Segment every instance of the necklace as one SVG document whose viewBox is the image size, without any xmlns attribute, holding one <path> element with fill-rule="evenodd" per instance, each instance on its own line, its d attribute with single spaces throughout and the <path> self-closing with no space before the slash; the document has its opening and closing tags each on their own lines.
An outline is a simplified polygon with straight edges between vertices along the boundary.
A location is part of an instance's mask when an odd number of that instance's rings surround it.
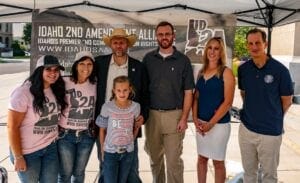
<svg viewBox="0 0 300 183">
<path fill-rule="evenodd" d="M 203 75 L 203 76 L 205 80 L 209 80 L 211 78 L 215 75 L 216 75 L 217 71 L 217 68 L 213 68 L 215 69 L 207 69 Z"/>
</svg>

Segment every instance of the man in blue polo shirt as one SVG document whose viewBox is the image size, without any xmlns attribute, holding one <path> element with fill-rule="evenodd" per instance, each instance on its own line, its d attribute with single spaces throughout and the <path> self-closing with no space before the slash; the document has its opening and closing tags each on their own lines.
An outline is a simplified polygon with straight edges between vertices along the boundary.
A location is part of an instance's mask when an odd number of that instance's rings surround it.
<svg viewBox="0 0 300 183">
<path fill-rule="evenodd" d="M 280 145 L 282 141 L 283 125 L 283 121 L 284 115 L 292 103 L 293 88 L 291 78 L 288 69 L 282 64 L 265 53 L 265 49 L 267 46 L 266 33 L 262 30 L 256 28 L 249 31 L 246 36 L 247 42 L 247 48 L 252 58 L 251 60 L 241 65 L 238 70 L 238 83 L 243 101 L 243 108 L 241 111 L 241 119 L 242 123 L 239 129 L 239 143 L 241 152 L 242 162 L 244 170 L 244 183 L 253 183 L 257 182 L 257 176 L 258 164 L 261 163 L 263 173 L 262 182 L 266 183 L 277 182 L 277 169 L 279 162 Z"/>
</svg>

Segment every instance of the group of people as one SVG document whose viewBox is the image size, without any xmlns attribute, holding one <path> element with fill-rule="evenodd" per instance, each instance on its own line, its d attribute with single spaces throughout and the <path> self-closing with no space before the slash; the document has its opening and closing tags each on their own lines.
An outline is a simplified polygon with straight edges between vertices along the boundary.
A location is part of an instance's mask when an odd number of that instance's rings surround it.
<svg viewBox="0 0 300 183">
<path fill-rule="evenodd" d="M 226 51 L 224 41 L 219 37 L 213 37 L 206 44 L 203 56 L 203 67 L 199 72 L 195 83 L 191 64 L 189 58 L 177 50 L 173 44 L 175 37 L 174 27 L 170 22 L 162 21 L 157 26 L 155 30 L 159 47 L 145 55 L 141 63 L 128 55 L 128 48 L 133 47 L 137 39 L 136 35 L 128 35 L 123 28 L 115 28 L 111 34 L 103 37 L 104 43 L 111 48 L 112 54 L 94 57 L 90 52 L 84 51 L 76 54 L 70 76 L 62 77 L 60 73 L 64 68 L 54 56 L 46 55 L 39 58 L 35 69 L 28 79 L 11 93 L 8 114 L 8 136 L 10 147 L 10 157 L 21 182 L 25 183 L 84 182 L 85 169 L 95 141 L 97 145 L 100 175 L 99 182 L 110 183 L 140 183 L 137 137 L 141 137 L 141 125 L 145 125 L 145 150 L 149 156 L 153 179 L 157 183 L 184 183 L 182 154 L 184 137 L 189 115 L 192 108 L 192 116 L 196 131 L 196 138 L 198 157 L 197 167 L 198 183 L 206 182 L 207 164 L 209 159 L 213 160 L 216 183 L 225 182 L 226 174 L 225 162 L 226 149 L 230 134 L 230 109 L 234 98 L 235 78 L 230 68 L 226 67 Z M 293 92 L 291 78 L 287 69 L 280 63 L 264 52 L 267 44 L 265 31 L 254 29 L 247 33 L 247 48 L 252 59 L 239 67 L 238 74 L 238 85 L 244 102 L 241 112 L 241 123 L 239 131 L 239 140 L 244 170 L 244 183 L 256 183 L 258 166 L 262 166 L 263 182 L 277 182 L 277 170 L 283 127 L 283 118 L 290 105 Z"/>
</svg>

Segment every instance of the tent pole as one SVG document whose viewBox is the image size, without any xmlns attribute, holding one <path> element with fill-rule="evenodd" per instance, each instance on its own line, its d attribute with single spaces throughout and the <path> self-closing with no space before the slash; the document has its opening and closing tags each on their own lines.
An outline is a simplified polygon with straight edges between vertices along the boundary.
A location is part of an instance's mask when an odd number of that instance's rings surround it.
<svg viewBox="0 0 300 183">
<path fill-rule="evenodd" d="M 267 55 L 270 56 L 271 44 L 272 31 L 273 25 L 273 13 L 274 7 L 275 6 L 271 5 L 264 0 L 260 0 L 266 5 L 266 17 L 260 6 L 258 2 L 258 0 L 256 0 L 256 3 L 265 22 L 266 26 L 268 30 L 268 38 L 267 45 L 268 43 L 267 50 Z"/>
<path fill-rule="evenodd" d="M 267 8 L 268 18 L 268 40 L 267 55 L 271 56 L 270 55 L 271 49 L 271 40 L 272 36 L 273 24 L 273 10 L 274 10 L 272 6 L 267 6 L 268 10 Z"/>
<path fill-rule="evenodd" d="M 271 47 L 271 43 L 272 31 L 272 27 L 268 27 L 268 44 L 267 51 L 267 55 L 270 56 Z"/>
</svg>

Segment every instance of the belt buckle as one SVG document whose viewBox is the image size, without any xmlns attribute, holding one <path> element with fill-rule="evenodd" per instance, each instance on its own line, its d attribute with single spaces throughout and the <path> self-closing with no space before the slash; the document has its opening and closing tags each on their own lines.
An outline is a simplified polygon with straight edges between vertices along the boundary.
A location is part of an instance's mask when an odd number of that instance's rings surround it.
<svg viewBox="0 0 300 183">
<path fill-rule="evenodd" d="M 86 130 L 76 130 L 75 132 L 75 136 L 78 137 L 83 134 Z"/>
<path fill-rule="evenodd" d="M 80 130 L 76 130 L 75 132 L 75 136 L 78 137 L 79 137 L 79 135 L 81 131 Z"/>
<path fill-rule="evenodd" d="M 118 154 L 121 154 L 126 152 L 126 148 L 118 148 L 117 151 Z"/>
</svg>

